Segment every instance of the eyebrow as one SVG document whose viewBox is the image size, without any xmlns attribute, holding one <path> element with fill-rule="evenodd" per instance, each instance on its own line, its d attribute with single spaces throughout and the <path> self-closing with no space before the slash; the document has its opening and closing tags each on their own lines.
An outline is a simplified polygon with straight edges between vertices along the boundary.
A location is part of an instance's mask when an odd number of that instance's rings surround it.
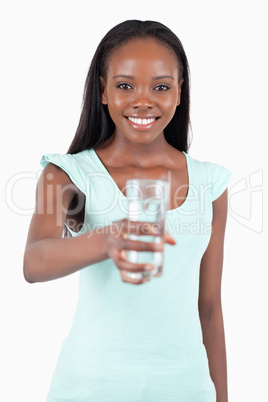
<svg viewBox="0 0 268 402">
<path fill-rule="evenodd" d="M 134 76 L 128 75 L 117 75 L 113 77 L 113 79 L 118 78 L 123 78 L 130 79 L 134 80 L 135 78 Z M 152 78 L 153 80 L 157 80 L 167 78 L 173 79 L 174 81 L 174 77 L 168 75 L 165 75 L 161 76 L 157 76 Z"/>
<path fill-rule="evenodd" d="M 162 75 L 164 76 L 159 76 L 153 77 L 153 80 L 157 80 L 167 78 L 173 79 L 174 81 L 174 77 L 167 75 Z"/>
<path fill-rule="evenodd" d="M 134 78 L 136 77 L 129 75 L 117 75 L 113 77 L 113 79 L 118 78 L 135 79 Z"/>
</svg>

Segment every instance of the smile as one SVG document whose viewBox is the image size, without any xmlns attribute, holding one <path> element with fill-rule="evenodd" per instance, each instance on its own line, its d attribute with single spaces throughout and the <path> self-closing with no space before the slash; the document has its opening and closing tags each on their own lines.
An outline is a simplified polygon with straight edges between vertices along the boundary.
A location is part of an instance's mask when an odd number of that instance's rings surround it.
<svg viewBox="0 0 268 402">
<path fill-rule="evenodd" d="M 155 118 L 150 118 L 146 119 L 136 118 L 128 117 L 129 120 L 133 123 L 139 125 L 148 125 L 152 123 L 157 119 Z"/>
</svg>

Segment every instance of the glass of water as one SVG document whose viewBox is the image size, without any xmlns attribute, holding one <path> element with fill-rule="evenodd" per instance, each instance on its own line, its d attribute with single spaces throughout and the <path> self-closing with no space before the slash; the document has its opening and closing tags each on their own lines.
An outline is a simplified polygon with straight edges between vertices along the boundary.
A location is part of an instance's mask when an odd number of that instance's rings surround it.
<svg viewBox="0 0 268 402">
<path fill-rule="evenodd" d="M 143 235 L 129 234 L 128 239 L 147 242 L 164 243 L 165 231 L 165 222 L 166 212 L 168 208 L 169 200 L 169 182 L 164 180 L 146 179 L 132 179 L 126 181 L 126 193 L 128 200 L 128 218 L 130 221 L 141 222 L 148 222 L 153 223 L 153 227 L 156 235 Z M 126 259 L 133 263 L 150 263 L 154 265 L 155 269 L 149 272 L 135 273 L 127 273 L 131 278 L 140 279 L 143 277 L 151 278 L 152 277 L 158 277 L 162 275 L 163 263 L 163 252 L 143 252 L 132 250 L 126 251 Z"/>
</svg>

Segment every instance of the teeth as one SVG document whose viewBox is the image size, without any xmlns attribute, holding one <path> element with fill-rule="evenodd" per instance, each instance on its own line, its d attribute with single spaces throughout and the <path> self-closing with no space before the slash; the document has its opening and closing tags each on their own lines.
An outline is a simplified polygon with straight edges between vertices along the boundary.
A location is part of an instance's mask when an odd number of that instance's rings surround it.
<svg viewBox="0 0 268 402">
<path fill-rule="evenodd" d="M 147 125 L 151 123 L 157 119 L 153 118 L 145 119 L 138 118 L 134 118 L 128 117 L 129 120 L 136 124 L 141 125 Z"/>
</svg>

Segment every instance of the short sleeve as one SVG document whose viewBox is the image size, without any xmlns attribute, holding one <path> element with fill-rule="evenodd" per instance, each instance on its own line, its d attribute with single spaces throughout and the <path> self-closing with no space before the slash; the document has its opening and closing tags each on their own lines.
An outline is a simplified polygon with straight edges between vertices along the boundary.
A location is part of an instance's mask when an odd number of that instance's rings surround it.
<svg viewBox="0 0 268 402">
<path fill-rule="evenodd" d="M 214 164 L 210 163 L 210 188 L 212 201 L 214 201 L 227 189 L 231 176 L 231 172 L 226 168 L 217 164 Z"/>
<path fill-rule="evenodd" d="M 86 193 L 85 184 L 85 180 L 83 176 L 83 172 L 79 169 L 79 165 L 75 163 L 75 158 L 70 154 L 63 154 L 47 153 L 49 154 L 44 154 L 41 159 L 40 163 L 43 168 L 49 164 L 50 163 L 52 163 L 56 165 L 62 169 L 67 173 L 71 180 L 84 194 Z"/>
</svg>

